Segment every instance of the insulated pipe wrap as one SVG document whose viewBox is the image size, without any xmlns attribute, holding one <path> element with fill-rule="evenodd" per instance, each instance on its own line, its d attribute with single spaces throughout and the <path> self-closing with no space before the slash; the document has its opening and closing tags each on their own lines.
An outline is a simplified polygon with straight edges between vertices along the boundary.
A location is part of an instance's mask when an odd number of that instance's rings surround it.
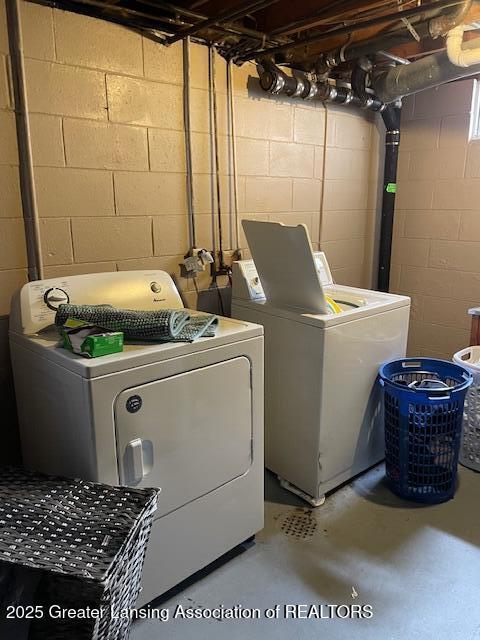
<svg viewBox="0 0 480 640">
<path fill-rule="evenodd" d="M 465 68 L 459 67 L 451 63 L 446 52 L 441 52 L 430 55 L 408 65 L 399 66 L 380 73 L 373 78 L 373 88 L 377 97 L 386 103 L 391 103 L 402 97 L 416 93 L 426 89 L 433 88 L 446 82 L 478 74 L 480 73 L 480 64 Z"/>
</svg>

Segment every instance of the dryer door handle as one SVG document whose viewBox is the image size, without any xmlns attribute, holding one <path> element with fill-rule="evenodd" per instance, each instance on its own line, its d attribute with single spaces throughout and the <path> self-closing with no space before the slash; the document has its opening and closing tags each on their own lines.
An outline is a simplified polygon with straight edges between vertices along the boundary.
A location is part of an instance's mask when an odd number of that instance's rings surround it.
<svg viewBox="0 0 480 640">
<path fill-rule="evenodd" d="M 152 442 L 148 440 L 144 440 L 140 438 L 135 438 L 126 445 L 125 452 L 125 465 L 127 473 L 126 483 L 135 485 L 139 484 L 146 475 L 152 470 L 153 464 L 153 451 Z"/>
</svg>

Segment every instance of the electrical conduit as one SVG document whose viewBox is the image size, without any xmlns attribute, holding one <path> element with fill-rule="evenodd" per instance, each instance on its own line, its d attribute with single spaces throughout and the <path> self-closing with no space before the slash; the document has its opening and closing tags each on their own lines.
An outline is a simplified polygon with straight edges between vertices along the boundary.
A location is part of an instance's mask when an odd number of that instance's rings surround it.
<svg viewBox="0 0 480 640">
<path fill-rule="evenodd" d="M 227 94 L 230 125 L 231 151 L 232 172 L 233 184 L 233 216 L 235 236 L 235 240 L 234 244 L 238 257 L 240 257 L 240 242 L 238 206 L 238 180 L 237 163 L 236 140 L 235 100 L 234 96 L 233 83 L 232 62 L 230 59 L 227 64 Z"/>
<path fill-rule="evenodd" d="M 13 81 L 14 98 L 19 156 L 22 203 L 26 240 L 29 281 L 43 278 L 44 274 L 40 240 L 40 229 L 38 209 L 36 195 L 28 104 L 27 95 L 22 33 L 20 18 L 20 5 L 19 0 L 7 0 L 6 5 L 9 42 Z"/>
<path fill-rule="evenodd" d="M 196 248 L 196 236 L 193 189 L 193 176 L 192 161 L 191 138 L 190 105 L 190 41 L 188 37 L 183 40 L 183 81 L 184 85 L 183 90 L 184 125 L 185 141 L 186 167 L 186 184 L 189 226 L 189 235 L 190 249 Z"/>
</svg>

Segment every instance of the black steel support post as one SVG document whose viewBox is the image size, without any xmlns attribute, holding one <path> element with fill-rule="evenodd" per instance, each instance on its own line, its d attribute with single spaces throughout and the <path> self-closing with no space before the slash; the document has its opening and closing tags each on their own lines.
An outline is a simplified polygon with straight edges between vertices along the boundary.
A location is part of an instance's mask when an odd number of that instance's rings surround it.
<svg viewBox="0 0 480 640">
<path fill-rule="evenodd" d="M 393 105 L 390 105 L 381 113 L 386 127 L 385 156 L 383 184 L 383 192 L 378 271 L 378 289 L 385 292 L 389 291 L 390 272 L 395 202 L 398 160 L 400 137 L 400 119 L 401 109 Z"/>
</svg>

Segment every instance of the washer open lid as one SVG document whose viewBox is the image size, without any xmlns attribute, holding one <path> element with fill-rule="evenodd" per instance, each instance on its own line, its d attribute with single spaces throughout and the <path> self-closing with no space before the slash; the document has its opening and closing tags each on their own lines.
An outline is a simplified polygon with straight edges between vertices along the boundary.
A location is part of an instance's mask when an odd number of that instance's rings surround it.
<svg viewBox="0 0 480 640">
<path fill-rule="evenodd" d="M 268 303 L 280 308 L 296 308 L 308 313 L 323 314 L 328 313 L 328 308 L 306 225 L 288 226 L 281 223 L 243 220 L 242 224 L 251 253 Z"/>
</svg>

